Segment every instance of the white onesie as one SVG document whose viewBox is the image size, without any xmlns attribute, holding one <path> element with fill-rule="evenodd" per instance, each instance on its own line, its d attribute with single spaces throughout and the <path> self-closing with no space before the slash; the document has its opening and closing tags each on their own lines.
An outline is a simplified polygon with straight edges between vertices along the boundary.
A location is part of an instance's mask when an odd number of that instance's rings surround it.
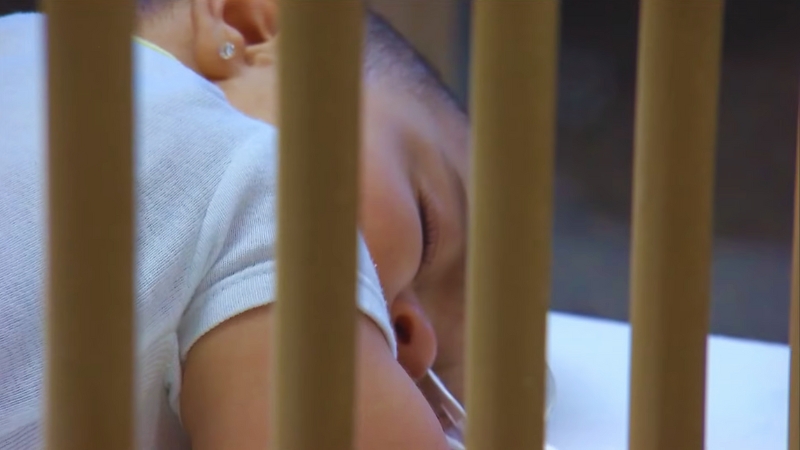
<svg viewBox="0 0 800 450">
<path fill-rule="evenodd" d="M 189 448 L 175 412 L 180 389 L 180 364 L 198 338 L 222 322 L 242 312 L 273 301 L 275 285 L 276 181 L 276 130 L 270 125 L 248 118 L 231 107 L 219 89 L 177 61 L 144 46 L 136 44 L 136 173 L 138 202 L 136 311 L 137 315 L 138 448 L 152 450 Z M 46 245 L 46 83 L 43 16 L 36 14 L 0 17 L 0 447 L 4 450 L 29 450 L 42 448 L 42 390 L 44 357 L 43 320 Z M 377 276 L 363 240 L 359 238 L 358 308 L 379 325 L 394 353 L 397 347 Z"/>
</svg>

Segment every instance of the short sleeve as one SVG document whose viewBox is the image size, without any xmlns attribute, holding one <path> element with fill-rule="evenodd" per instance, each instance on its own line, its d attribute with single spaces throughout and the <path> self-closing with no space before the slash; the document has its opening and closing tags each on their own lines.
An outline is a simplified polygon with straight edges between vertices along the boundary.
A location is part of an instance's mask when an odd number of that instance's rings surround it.
<svg viewBox="0 0 800 450">
<path fill-rule="evenodd" d="M 210 330 L 227 320 L 248 310 L 268 304 L 275 300 L 276 280 L 275 246 L 277 238 L 277 177 L 276 136 L 255 140 L 233 155 L 215 193 L 212 197 L 200 231 L 196 259 L 210 263 L 192 265 L 206 270 L 197 276 L 198 287 L 179 324 L 178 333 L 180 360 L 183 361 L 194 343 Z M 396 341 L 377 274 L 364 241 L 359 233 L 358 244 L 357 304 L 360 311 L 372 319 L 383 332 L 392 351 L 396 357 Z"/>
</svg>

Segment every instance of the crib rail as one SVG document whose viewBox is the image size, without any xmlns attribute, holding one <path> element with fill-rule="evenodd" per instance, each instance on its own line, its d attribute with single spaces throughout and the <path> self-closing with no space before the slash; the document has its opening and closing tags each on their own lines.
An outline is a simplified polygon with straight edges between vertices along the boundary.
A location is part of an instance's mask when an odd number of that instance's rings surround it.
<svg viewBox="0 0 800 450">
<path fill-rule="evenodd" d="M 789 439 L 789 450 L 800 450 L 800 126 L 798 126 L 798 147 L 796 155 L 795 189 L 794 224 L 792 259 L 791 286 L 790 331 L 791 361 L 790 366 Z"/>
<path fill-rule="evenodd" d="M 631 303 L 632 351 L 629 443 L 631 450 L 704 449 L 706 343 L 709 325 L 711 274 L 713 185 L 723 8 L 722 0 L 687 1 L 643 0 L 641 4 L 635 127 L 631 273 Z"/>
<path fill-rule="evenodd" d="M 47 338 L 47 448 L 53 450 L 134 449 L 133 193 L 132 148 L 131 35 L 135 16 L 134 0 L 42 0 L 47 19 L 49 128 L 49 242 Z M 473 0 L 472 169 L 468 275 L 467 404 L 470 419 L 466 446 L 471 450 L 538 448 L 544 441 L 546 314 L 549 305 L 559 5 L 558 0 Z M 280 129 L 278 284 L 278 301 L 274 448 L 298 450 L 353 448 L 356 229 L 362 5 L 360 0 L 280 0 Z M 706 345 L 709 316 L 713 181 L 723 9 L 723 0 L 641 0 L 636 114 L 631 292 L 632 337 L 630 443 L 631 450 L 701 450 L 704 445 Z M 800 180 L 798 175 L 794 219 L 791 328 L 790 450 L 800 450 L 798 263 Z M 327 373 L 308 384 L 303 373 Z"/>
<path fill-rule="evenodd" d="M 278 297 L 276 380 L 275 449 L 352 449 L 355 343 L 356 223 L 362 23 L 361 3 L 357 0 L 321 1 L 281 0 L 281 26 L 279 70 L 280 90 L 280 106 L 280 163 L 279 186 Z M 308 374 L 326 374 L 312 379 Z"/>
<path fill-rule="evenodd" d="M 557 54 L 559 4 L 556 0 L 522 1 L 475 0 L 474 17 L 471 106 L 473 119 L 471 201 L 467 294 L 468 337 L 467 344 L 466 404 L 468 419 L 466 448 L 473 450 L 541 448 L 544 438 L 546 313 L 549 306 L 553 196 Z"/>
<path fill-rule="evenodd" d="M 133 247 L 131 34 L 134 26 L 135 0 L 98 1 L 94 0 L 45 0 L 43 4 L 47 19 L 49 120 L 48 189 L 49 250 L 47 320 L 47 410 L 46 440 L 48 449 L 84 450 L 133 449 L 133 405 Z"/>
</svg>

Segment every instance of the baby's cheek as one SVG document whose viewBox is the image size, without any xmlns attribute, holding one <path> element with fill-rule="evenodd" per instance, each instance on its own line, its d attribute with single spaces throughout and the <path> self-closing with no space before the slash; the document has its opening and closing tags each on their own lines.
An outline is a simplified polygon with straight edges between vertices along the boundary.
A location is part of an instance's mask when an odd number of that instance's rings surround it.
<svg viewBox="0 0 800 450">
<path fill-rule="evenodd" d="M 417 206 L 410 183 L 403 183 L 396 175 L 378 172 L 368 174 L 361 190 L 360 226 L 379 275 L 385 294 L 389 300 L 411 284 L 416 274 L 422 250 L 422 235 Z"/>
</svg>

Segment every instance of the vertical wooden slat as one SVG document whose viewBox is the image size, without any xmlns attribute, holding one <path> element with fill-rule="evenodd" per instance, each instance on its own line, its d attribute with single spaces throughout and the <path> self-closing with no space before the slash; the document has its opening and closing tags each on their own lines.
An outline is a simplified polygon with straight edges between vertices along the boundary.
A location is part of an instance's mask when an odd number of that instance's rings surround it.
<svg viewBox="0 0 800 450">
<path fill-rule="evenodd" d="M 473 203 L 470 226 L 468 276 L 467 396 L 467 448 L 471 450 L 525 449 L 543 448 L 544 436 L 546 312 L 549 304 L 553 191 L 556 88 L 559 4 L 556 0 L 514 1 L 474 0 L 474 11 L 471 108 L 473 118 L 471 199 Z"/>
<path fill-rule="evenodd" d="M 360 61 L 363 30 L 363 8 L 359 0 L 280 0 L 281 37 L 279 43 L 280 131 L 279 216 L 276 375 L 275 448 L 287 450 L 352 449 L 353 441 L 356 251 L 357 174 L 359 141 Z"/>
<path fill-rule="evenodd" d="M 795 193 L 794 220 L 793 249 L 791 284 L 790 331 L 791 358 L 789 427 L 790 431 L 789 450 L 800 450 L 800 121 L 799 119 L 795 179 L 796 186 Z"/>
<path fill-rule="evenodd" d="M 630 450 L 701 450 L 704 446 L 706 348 L 709 319 L 714 157 L 715 150 L 723 7 L 723 0 L 643 0 L 641 5 L 635 139 L 631 298 L 632 346 L 630 433 Z"/>
<path fill-rule="evenodd" d="M 133 248 L 131 35 L 133 30 L 135 9 L 133 0 L 44 0 L 47 19 L 49 114 L 49 238 L 47 402 L 46 438 L 48 450 L 132 449 L 134 436 L 133 411 Z"/>
</svg>

